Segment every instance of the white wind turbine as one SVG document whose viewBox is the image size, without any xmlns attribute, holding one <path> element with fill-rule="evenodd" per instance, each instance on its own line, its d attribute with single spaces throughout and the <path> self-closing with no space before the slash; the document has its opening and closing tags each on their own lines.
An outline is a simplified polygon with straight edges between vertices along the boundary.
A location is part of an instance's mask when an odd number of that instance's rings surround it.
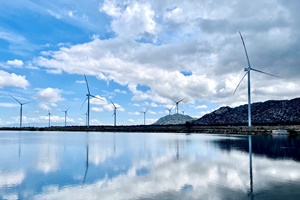
<svg viewBox="0 0 300 200">
<path fill-rule="evenodd" d="M 148 109 L 148 108 L 144 111 L 141 112 L 144 114 L 144 126 L 145 124 L 145 119 L 146 113 Z"/>
<path fill-rule="evenodd" d="M 83 106 L 86 101 L 88 102 L 87 115 L 87 127 L 89 127 L 90 111 L 90 99 L 91 97 L 96 98 L 100 100 L 103 100 L 91 94 L 90 95 L 90 91 L 88 83 L 86 76 L 87 75 L 84 75 L 87 88 L 88 93 L 86 95 L 87 97 L 81 107 Z"/>
<path fill-rule="evenodd" d="M 50 120 L 51 114 L 49 109 L 48 111 L 48 115 L 47 113 L 46 118 L 48 116 L 49 117 L 48 121 L 48 125 L 50 128 Z"/>
<path fill-rule="evenodd" d="M 23 103 L 19 101 L 19 100 L 12 96 L 13 95 L 7 94 L 10 96 L 20 104 L 20 128 L 22 128 L 22 119 L 23 105 L 28 104 L 32 102 L 34 101 L 32 101 Z"/>
<path fill-rule="evenodd" d="M 110 100 L 113 106 L 114 110 L 113 117 L 114 115 L 114 126 L 116 126 L 116 110 L 119 108 Z"/>
<path fill-rule="evenodd" d="M 176 100 L 172 99 L 175 103 L 176 107 L 175 106 L 175 111 L 178 115 L 178 104 L 184 100 L 185 98 L 182 99 L 178 101 L 174 101 Z"/>
<path fill-rule="evenodd" d="M 169 111 L 169 116 L 171 113 L 171 109 L 172 111 L 173 105 L 172 107 L 168 109 L 168 108 L 165 109 Z"/>
<path fill-rule="evenodd" d="M 62 112 L 66 113 L 65 114 L 65 128 L 66 126 L 67 113 L 70 107 L 66 110 Z"/>
<path fill-rule="evenodd" d="M 258 70 L 251 67 L 248 55 L 246 48 L 241 32 L 239 32 L 243 45 L 247 60 L 248 66 L 248 68 L 245 68 L 244 71 L 246 71 L 246 72 L 240 81 L 235 90 L 233 94 L 235 94 L 235 93 L 242 81 L 245 77 L 247 74 L 248 76 L 248 126 L 251 127 L 251 95 L 250 72 L 251 70 L 268 75 L 280 78 L 279 76 L 274 75 Z"/>
</svg>

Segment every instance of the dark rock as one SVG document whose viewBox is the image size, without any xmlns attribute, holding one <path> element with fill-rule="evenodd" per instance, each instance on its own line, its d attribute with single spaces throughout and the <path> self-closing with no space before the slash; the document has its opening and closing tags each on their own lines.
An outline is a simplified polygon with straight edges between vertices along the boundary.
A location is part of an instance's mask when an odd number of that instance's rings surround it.
<svg viewBox="0 0 300 200">
<path fill-rule="evenodd" d="M 296 124 L 300 124 L 300 98 L 296 98 L 291 100 L 272 100 L 264 102 L 253 103 L 251 106 L 252 122 L 253 125 L 281 125 Z M 248 123 L 248 104 L 232 108 L 228 107 L 222 107 L 216 110 L 211 113 L 205 115 L 199 119 L 192 122 L 193 124 L 202 125 L 244 125 Z"/>
</svg>

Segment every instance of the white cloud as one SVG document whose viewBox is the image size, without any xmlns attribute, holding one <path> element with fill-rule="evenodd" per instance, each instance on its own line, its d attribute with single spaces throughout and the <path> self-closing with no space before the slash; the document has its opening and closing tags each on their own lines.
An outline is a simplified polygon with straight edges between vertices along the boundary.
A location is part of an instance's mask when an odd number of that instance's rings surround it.
<svg viewBox="0 0 300 200">
<path fill-rule="evenodd" d="M 8 59 L 7 64 L 10 65 L 18 67 L 22 67 L 24 63 L 23 62 L 22 60 L 15 59 L 13 60 L 9 60 Z"/>
<path fill-rule="evenodd" d="M 127 94 L 127 92 L 125 90 L 115 89 L 114 92 L 123 94 Z"/>
<path fill-rule="evenodd" d="M 113 18 L 111 25 L 112 30 L 120 37 L 133 38 L 137 39 L 145 37 L 153 37 L 156 31 L 156 23 L 154 19 L 156 13 L 151 9 L 151 5 L 149 3 L 130 1 L 121 3 L 119 2 L 109 0 L 105 0 L 103 4 L 100 9 L 102 11 Z M 126 26 L 123 25 L 126 24 Z"/>
<path fill-rule="evenodd" d="M 29 86 L 29 82 L 26 80 L 26 76 L 17 75 L 14 73 L 9 73 L 5 71 L 1 70 L 0 71 L 0 88 L 7 87 L 17 87 L 25 89 Z"/>
<path fill-rule="evenodd" d="M 138 112 L 128 112 L 129 115 L 140 115 L 142 113 Z"/>
<path fill-rule="evenodd" d="M 195 109 L 204 109 L 209 108 L 205 105 L 199 105 L 201 106 L 196 106 Z"/>
<path fill-rule="evenodd" d="M 133 119 L 128 119 L 128 122 L 133 123 L 135 123 L 135 120 Z"/>
<path fill-rule="evenodd" d="M 0 107 L 8 107 L 9 108 L 13 107 L 17 107 L 20 105 L 13 103 L 0 103 Z"/>
<path fill-rule="evenodd" d="M 217 3 L 213 1 L 193 2 L 187 3 L 183 1 L 143 2 L 132 1 L 120 2 L 107 0 L 99 6 L 101 11 L 111 17 L 110 30 L 116 33 L 115 37 L 101 40 L 99 37 L 95 37 L 89 42 L 61 48 L 57 51 L 48 52 L 47 56 L 36 58 L 35 63 L 50 70 L 60 70 L 72 74 L 81 74 L 85 73 L 106 81 L 114 81 L 123 86 L 127 86 L 132 94 L 132 100 L 137 101 L 151 100 L 156 103 L 169 103 L 171 97 L 176 99 L 186 97 L 187 102 L 192 103 L 196 101 L 213 102 L 230 105 L 247 102 L 245 83 L 241 85 L 235 96 L 231 96 L 242 75 L 242 70 L 247 65 L 238 31 L 242 30 L 252 65 L 257 66 L 259 70 L 270 72 L 277 72 L 286 78 L 273 80 L 263 75 L 256 74 L 252 76 L 253 100 L 258 101 L 270 99 L 284 99 L 298 97 L 299 91 L 293 87 L 281 88 L 285 85 L 300 85 L 297 75 L 299 58 L 294 52 L 298 52 L 300 42 L 296 33 L 298 29 L 297 16 L 292 3 L 288 4 L 275 1 L 254 1 L 247 9 L 243 3 L 231 1 Z M 182 70 L 192 72 L 189 76 L 182 74 Z M 148 89 L 139 89 L 138 85 L 147 86 Z"/>
<path fill-rule="evenodd" d="M 50 106 L 55 107 L 57 106 L 56 103 L 64 100 L 63 96 L 62 98 L 61 96 L 62 90 L 55 88 L 49 88 L 51 87 L 40 90 L 35 96 L 35 97 L 39 102 L 40 100 L 39 107 L 45 110 L 51 110 Z"/>
<path fill-rule="evenodd" d="M 92 107 L 91 110 L 97 112 L 103 112 L 104 111 L 103 108 L 97 107 Z"/>
<path fill-rule="evenodd" d="M 14 186 L 20 185 L 24 180 L 26 176 L 25 175 L 24 171 L 20 170 L 17 171 L 9 172 L 8 173 L 0 172 L 0 188 L 8 188 Z"/>
</svg>

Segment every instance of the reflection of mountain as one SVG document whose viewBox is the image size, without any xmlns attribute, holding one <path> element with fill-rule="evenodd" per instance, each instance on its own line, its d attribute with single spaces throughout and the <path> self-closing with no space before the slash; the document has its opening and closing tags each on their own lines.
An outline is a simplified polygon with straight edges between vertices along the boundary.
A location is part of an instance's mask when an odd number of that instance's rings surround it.
<svg viewBox="0 0 300 200">
<path fill-rule="evenodd" d="M 253 135 L 252 138 L 252 150 L 253 154 L 258 155 L 266 156 L 270 158 L 279 159 L 290 159 L 300 161 L 300 149 L 296 147 L 300 147 L 300 137 L 294 138 L 290 138 L 287 136 L 272 136 L 268 135 L 264 136 L 257 136 Z M 234 140 L 230 139 L 226 139 L 222 139 L 213 141 L 219 148 L 230 151 L 237 149 L 243 151 L 248 152 L 248 141 L 243 139 L 238 139 Z"/>
</svg>

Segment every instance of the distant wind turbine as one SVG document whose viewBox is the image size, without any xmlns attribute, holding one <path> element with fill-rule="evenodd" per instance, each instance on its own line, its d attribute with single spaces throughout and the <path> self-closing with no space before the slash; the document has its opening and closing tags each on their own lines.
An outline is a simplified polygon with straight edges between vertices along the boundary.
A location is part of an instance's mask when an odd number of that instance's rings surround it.
<svg viewBox="0 0 300 200">
<path fill-rule="evenodd" d="M 175 111 L 178 115 L 178 104 L 184 100 L 185 98 L 182 99 L 178 101 L 174 101 L 176 100 L 172 99 L 175 103 L 176 104 Z"/>
<path fill-rule="evenodd" d="M 114 114 L 113 112 L 114 120 L 114 126 L 116 126 L 116 111 L 118 107 L 116 107 L 116 105 L 111 101 L 112 104 L 114 109 Z"/>
<path fill-rule="evenodd" d="M 23 105 L 28 104 L 32 102 L 34 101 L 32 101 L 23 103 L 19 101 L 19 100 L 12 96 L 13 95 L 7 94 L 10 96 L 20 104 L 20 128 L 22 128 L 22 119 Z"/>
<path fill-rule="evenodd" d="M 144 111 L 141 112 L 144 114 L 144 126 L 145 124 L 145 119 L 146 113 L 148 109 L 148 108 Z"/>
<path fill-rule="evenodd" d="M 50 120 L 51 114 L 49 110 L 48 109 L 48 113 L 49 114 L 45 115 L 49 117 L 48 125 L 50 128 Z"/>
<path fill-rule="evenodd" d="M 66 113 L 65 114 L 65 128 L 66 126 L 67 113 L 70 107 L 66 110 L 62 112 Z"/>
<path fill-rule="evenodd" d="M 171 113 L 171 109 L 172 111 L 173 105 L 172 107 L 168 109 L 168 108 L 165 109 L 169 111 L 169 116 Z"/>
<path fill-rule="evenodd" d="M 86 76 L 87 75 L 84 75 L 87 88 L 88 93 L 86 95 L 87 97 L 81 107 L 83 106 L 86 101 L 88 102 L 87 115 L 87 127 L 89 127 L 90 111 L 90 99 L 91 97 L 96 98 L 100 100 L 103 100 L 91 94 L 90 95 L 90 91 L 88 83 Z"/>
<path fill-rule="evenodd" d="M 268 75 L 279 78 L 281 77 L 274 75 L 258 70 L 251 67 L 248 55 L 246 48 L 241 32 L 239 32 L 243 45 L 247 60 L 248 66 L 248 68 L 245 68 L 244 71 L 246 72 L 240 81 L 235 90 L 233 94 L 236 92 L 239 86 L 247 74 L 248 76 L 248 126 L 251 127 L 251 100 L 250 79 L 250 72 L 251 70 Z"/>
</svg>

